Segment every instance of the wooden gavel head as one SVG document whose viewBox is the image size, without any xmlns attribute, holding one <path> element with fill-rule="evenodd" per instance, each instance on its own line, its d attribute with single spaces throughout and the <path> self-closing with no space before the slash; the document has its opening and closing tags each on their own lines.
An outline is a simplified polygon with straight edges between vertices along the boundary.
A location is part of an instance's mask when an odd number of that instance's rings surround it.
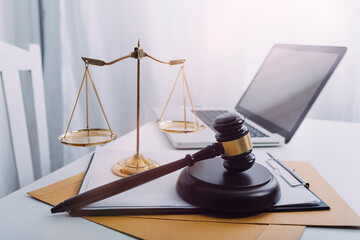
<svg viewBox="0 0 360 240">
<path fill-rule="evenodd" d="M 218 143 L 221 144 L 224 150 L 221 156 L 224 160 L 223 166 L 230 172 L 240 172 L 245 171 L 252 167 L 255 162 L 255 156 L 252 152 L 253 148 L 248 128 L 244 125 L 245 119 L 242 115 L 236 112 L 230 112 L 221 115 L 214 120 L 213 127 L 218 133 L 215 136 Z"/>
</svg>

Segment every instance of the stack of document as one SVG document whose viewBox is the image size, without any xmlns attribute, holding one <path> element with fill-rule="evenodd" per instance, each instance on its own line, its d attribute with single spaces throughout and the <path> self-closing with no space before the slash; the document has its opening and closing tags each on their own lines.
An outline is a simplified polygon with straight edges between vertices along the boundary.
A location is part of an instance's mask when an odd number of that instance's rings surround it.
<svg viewBox="0 0 360 240">
<path fill-rule="evenodd" d="M 162 213 L 183 213 L 202 212 L 200 209 L 184 201 L 176 192 L 176 183 L 181 170 L 179 170 L 138 187 L 87 206 L 82 209 L 82 214 L 93 212 L 95 216 L 97 211 L 102 214 L 119 214 L 123 213 L 130 214 L 140 214 L 149 213 L 153 214 Z M 273 161 L 267 153 L 260 150 L 255 150 L 256 162 L 268 168 L 275 176 L 280 184 L 281 194 L 281 198 L 270 211 L 286 211 L 309 210 L 316 210 L 329 209 L 329 207 L 323 202 L 303 184 L 290 172 L 281 166 L 277 161 Z M 125 152 L 107 146 L 97 148 L 90 164 L 87 172 L 80 189 L 79 194 L 105 184 L 119 179 L 119 177 L 113 174 L 111 170 L 112 166 L 120 160 L 128 158 L 134 152 Z M 176 151 L 168 151 L 164 152 L 149 152 L 143 153 L 146 157 L 154 160 L 163 165 L 174 161 L 184 157 L 184 152 Z"/>
</svg>

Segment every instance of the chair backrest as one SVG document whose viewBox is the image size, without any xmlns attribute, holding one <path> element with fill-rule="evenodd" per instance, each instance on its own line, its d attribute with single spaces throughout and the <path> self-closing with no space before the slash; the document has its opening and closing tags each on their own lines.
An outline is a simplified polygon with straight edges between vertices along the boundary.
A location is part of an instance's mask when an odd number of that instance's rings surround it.
<svg viewBox="0 0 360 240">
<path fill-rule="evenodd" d="M 0 72 L 2 81 L 6 107 L 11 136 L 13 150 L 18 178 L 19 186 L 22 187 L 30 183 L 35 180 L 32 155 L 34 158 L 34 150 L 29 146 L 37 146 L 36 162 L 38 162 L 40 175 L 43 176 L 50 173 L 50 162 L 49 145 L 44 92 L 40 47 L 36 44 L 29 44 L 29 51 L 19 48 L 0 41 Z M 27 99 L 23 99 L 23 91 L 20 80 L 20 72 L 27 71 L 30 73 L 30 78 L 26 78 L 26 81 L 32 80 L 32 85 L 33 107 L 34 111 L 27 114 L 36 120 L 34 125 L 28 126 L 27 117 L 25 111 L 24 102 L 26 103 Z M 28 134 L 35 129 L 37 134 Z M 29 144 L 34 141 L 38 144 Z"/>
</svg>

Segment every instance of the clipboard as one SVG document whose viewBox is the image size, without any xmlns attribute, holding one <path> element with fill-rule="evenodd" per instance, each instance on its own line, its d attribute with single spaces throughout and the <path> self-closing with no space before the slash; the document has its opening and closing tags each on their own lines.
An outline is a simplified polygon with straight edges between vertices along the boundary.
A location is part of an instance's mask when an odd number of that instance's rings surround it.
<svg viewBox="0 0 360 240">
<path fill-rule="evenodd" d="M 110 204 L 106 205 L 91 206 L 71 212 L 71 215 L 76 216 L 105 216 L 128 215 L 180 214 L 209 214 L 213 213 L 211 210 L 199 208 L 188 204 L 184 204 L 180 202 L 176 202 L 175 204 L 166 206 L 154 204 L 153 206 L 145 206 L 140 203 L 134 206 L 127 206 L 121 205 L 121 199 L 118 207 Z M 255 154 L 262 159 L 261 163 L 264 165 L 268 165 L 268 169 L 272 169 L 272 172 L 275 174 L 279 181 L 285 182 L 292 188 L 304 188 L 307 193 L 316 197 L 319 201 L 315 203 L 303 204 L 290 204 L 279 206 L 274 206 L 266 211 L 269 212 L 282 212 L 328 210 L 331 208 L 309 189 L 309 184 L 299 176 L 291 169 L 284 164 L 281 160 L 275 158 L 270 154 L 262 151 Z M 79 190 L 79 193 L 83 192 L 82 190 L 87 188 L 84 185 L 88 184 L 90 178 L 92 177 L 91 166 L 102 157 L 101 161 L 106 169 L 106 162 L 103 162 L 110 157 L 101 152 L 105 149 L 99 147 L 95 153 L 90 162 L 83 182 Z M 172 181 L 175 189 L 175 184 L 177 179 L 178 173 L 172 173 L 176 176 L 171 178 L 168 177 L 168 181 Z M 170 151 L 166 154 L 171 157 L 168 159 L 176 159 L 176 155 L 175 151 Z M 171 193 L 172 187 L 162 190 L 170 193 L 169 194 L 173 196 L 176 192 Z M 138 194 L 147 195 L 139 189 Z M 125 199 L 129 197 L 126 193 L 122 193 Z M 282 170 L 288 172 L 289 174 L 281 174 Z M 151 153 L 147 153 L 147 157 L 151 155 Z M 297 184 L 291 184 L 294 180 Z M 150 186 L 147 188 L 154 188 L 154 186 Z M 146 190 L 143 184 L 142 188 Z M 118 154 L 115 155 L 119 158 Z M 154 159 L 158 159 L 156 156 Z M 178 195 L 177 198 L 181 198 Z"/>
</svg>

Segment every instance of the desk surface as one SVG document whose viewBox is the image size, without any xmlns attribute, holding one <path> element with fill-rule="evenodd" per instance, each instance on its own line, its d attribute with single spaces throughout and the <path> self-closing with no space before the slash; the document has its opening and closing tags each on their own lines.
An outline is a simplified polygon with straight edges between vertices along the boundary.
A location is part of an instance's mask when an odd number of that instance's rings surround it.
<svg viewBox="0 0 360 240">
<path fill-rule="evenodd" d="M 360 216 L 360 193 L 358 185 L 358 174 L 360 167 L 359 155 L 360 149 L 360 124 L 319 120 L 306 119 L 290 143 L 282 147 L 265 149 L 285 161 L 309 161 L 329 183 L 355 211 Z M 51 215 L 50 206 L 31 198 L 25 193 L 43 187 L 86 170 L 90 155 L 86 155 L 68 165 L 5 197 L 0 200 L 0 239 L 112 239 L 130 239 L 131 237 L 112 230 L 81 218 L 71 217 L 66 214 Z M 140 128 L 140 148 L 142 152 L 149 151 L 174 150 L 167 140 L 165 135 L 155 128 L 154 123 L 148 123 Z M 360 239 L 360 230 L 355 229 L 323 228 L 308 227 L 300 239 Z M 136 137 L 135 130 L 109 144 L 114 145 L 123 150 L 135 149 Z M 185 155 L 189 151 L 183 151 Z"/>
</svg>

